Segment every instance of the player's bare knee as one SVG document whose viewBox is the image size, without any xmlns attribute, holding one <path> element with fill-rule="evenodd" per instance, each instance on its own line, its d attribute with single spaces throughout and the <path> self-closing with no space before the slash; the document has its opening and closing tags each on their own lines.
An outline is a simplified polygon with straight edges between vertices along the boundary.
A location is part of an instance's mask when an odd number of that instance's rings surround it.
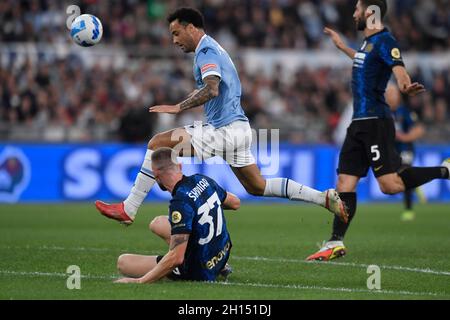
<svg viewBox="0 0 450 320">
<path fill-rule="evenodd" d="M 124 254 L 120 255 L 117 261 L 117 270 L 122 274 L 126 274 L 127 267 L 129 258 L 129 255 L 127 254 Z"/>
<path fill-rule="evenodd" d="M 161 147 L 163 147 L 162 142 L 161 144 L 162 138 L 162 134 L 157 134 L 151 138 L 148 144 L 148 149 L 154 151 Z"/>
<path fill-rule="evenodd" d="M 154 233 L 158 235 L 160 234 L 163 227 L 163 223 L 164 223 L 163 219 L 166 219 L 167 221 L 167 218 L 162 216 L 157 216 L 159 217 L 156 217 L 151 221 L 149 225 L 149 229 Z"/>
<path fill-rule="evenodd" d="M 395 186 L 389 184 L 385 184 L 381 183 L 380 186 L 380 190 L 381 190 L 383 194 L 390 195 L 395 195 L 399 192 Z"/>
</svg>

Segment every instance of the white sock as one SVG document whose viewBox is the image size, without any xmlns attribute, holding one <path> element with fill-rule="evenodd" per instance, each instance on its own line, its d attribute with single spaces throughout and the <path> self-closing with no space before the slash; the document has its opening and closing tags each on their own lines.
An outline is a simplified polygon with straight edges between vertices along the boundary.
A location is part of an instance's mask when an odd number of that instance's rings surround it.
<svg viewBox="0 0 450 320">
<path fill-rule="evenodd" d="M 155 180 L 153 176 L 153 172 L 151 170 L 151 156 L 153 152 L 152 150 L 147 150 L 142 167 L 136 178 L 134 185 L 128 197 L 124 202 L 125 211 L 131 218 L 135 217 L 139 208 L 146 197 L 152 188 L 155 183 Z"/>
<path fill-rule="evenodd" d="M 266 179 L 266 186 L 264 194 L 265 197 L 274 197 L 287 198 L 293 201 L 302 201 L 319 205 L 325 206 L 325 194 L 321 192 L 306 186 L 298 183 L 290 179 L 282 178 L 277 178 L 273 179 Z"/>
</svg>

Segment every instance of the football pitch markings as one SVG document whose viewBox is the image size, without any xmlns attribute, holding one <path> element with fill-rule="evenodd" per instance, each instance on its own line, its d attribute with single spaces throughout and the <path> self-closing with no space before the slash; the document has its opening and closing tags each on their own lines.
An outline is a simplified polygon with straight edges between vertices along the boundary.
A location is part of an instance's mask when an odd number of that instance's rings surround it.
<svg viewBox="0 0 450 320">
<path fill-rule="evenodd" d="M 274 258 L 260 257 L 244 257 L 232 255 L 230 259 L 253 261 L 258 261 L 278 263 L 287 263 L 310 264 L 322 265 L 323 266 L 329 265 L 344 266 L 367 269 L 371 264 L 366 264 L 343 262 L 311 262 L 299 259 Z M 38 250 L 61 251 L 74 251 L 97 252 L 129 252 L 134 251 L 129 249 L 120 249 L 85 247 L 71 247 L 49 246 L 31 246 L 28 245 L 24 246 L 0 246 L 0 249 L 13 250 Z M 427 268 L 427 269 L 403 266 L 389 265 L 378 265 L 380 269 L 401 271 L 417 273 L 431 274 L 441 276 L 450 276 L 450 271 L 440 271 Z"/>
<path fill-rule="evenodd" d="M 401 291 L 391 290 L 374 290 L 338 287 L 305 286 L 296 284 L 290 285 L 284 285 L 260 283 L 247 283 L 235 282 L 229 281 L 231 282 L 216 282 L 206 283 L 204 284 L 215 286 L 235 286 L 246 287 L 265 288 L 282 289 L 301 290 L 324 291 L 355 293 L 381 294 L 398 295 L 421 296 L 431 296 L 433 297 L 446 296 L 446 293 L 424 292 Z M 49 277 L 66 278 L 70 275 L 63 273 L 37 272 L 36 271 L 30 272 L 20 271 L 0 270 L 0 275 L 5 275 L 31 277 Z M 113 280 L 119 277 L 116 275 L 107 276 L 87 275 L 81 275 L 81 279 L 104 280 Z"/>
<path fill-rule="evenodd" d="M 278 263 L 293 263 L 308 264 L 327 265 L 346 266 L 360 268 L 367 268 L 371 265 L 367 264 L 363 264 L 343 262 L 335 262 L 331 261 L 327 262 L 310 262 L 302 260 L 296 259 L 273 258 L 257 257 L 245 257 L 233 256 L 234 259 L 239 260 L 262 261 Z M 425 269 L 409 267 L 400 266 L 382 265 L 378 265 L 380 269 L 393 270 L 404 271 L 409 272 L 431 274 L 436 275 L 446 276 L 450 276 L 450 272 L 444 271 L 440 271 L 429 269 Z"/>
</svg>

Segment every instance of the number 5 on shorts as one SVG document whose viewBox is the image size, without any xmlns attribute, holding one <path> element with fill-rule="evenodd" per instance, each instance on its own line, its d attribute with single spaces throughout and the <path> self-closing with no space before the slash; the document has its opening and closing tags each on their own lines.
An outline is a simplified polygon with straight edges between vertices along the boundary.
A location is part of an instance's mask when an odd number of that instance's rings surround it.
<svg viewBox="0 0 450 320">
<path fill-rule="evenodd" d="M 380 160 L 381 156 L 381 154 L 379 150 L 379 146 L 377 145 L 375 145 L 371 147 L 371 153 L 375 156 L 372 159 L 372 161 L 376 162 L 376 161 Z"/>
</svg>

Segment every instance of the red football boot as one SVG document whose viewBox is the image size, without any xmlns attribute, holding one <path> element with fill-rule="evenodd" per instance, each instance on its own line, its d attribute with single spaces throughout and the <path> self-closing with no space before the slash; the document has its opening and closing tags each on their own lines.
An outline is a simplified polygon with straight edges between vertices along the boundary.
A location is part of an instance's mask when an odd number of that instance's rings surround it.
<svg viewBox="0 0 450 320">
<path fill-rule="evenodd" d="M 114 204 L 108 204 L 98 200 L 94 203 L 98 211 L 104 216 L 110 219 L 113 219 L 120 222 L 121 223 L 126 225 L 130 225 L 133 223 L 134 219 L 130 218 L 125 211 L 123 201 L 122 203 Z"/>
</svg>

